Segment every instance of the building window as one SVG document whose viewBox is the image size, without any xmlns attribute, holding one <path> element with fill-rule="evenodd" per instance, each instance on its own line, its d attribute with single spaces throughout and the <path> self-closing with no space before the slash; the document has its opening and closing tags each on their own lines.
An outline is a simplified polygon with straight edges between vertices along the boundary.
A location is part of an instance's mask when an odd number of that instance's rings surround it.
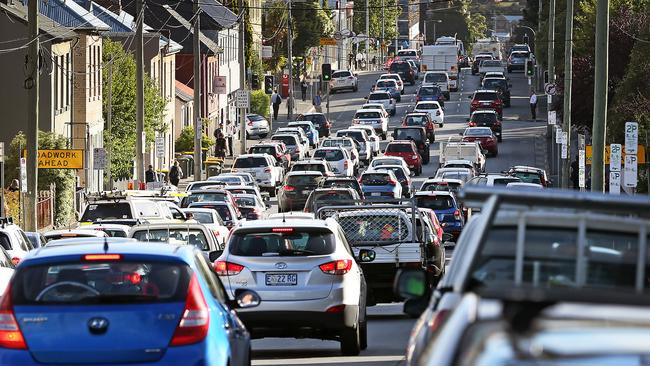
<svg viewBox="0 0 650 366">
<path fill-rule="evenodd" d="M 58 64 L 58 57 L 55 57 L 55 70 L 54 74 L 53 91 L 54 109 L 56 115 L 56 110 L 57 112 L 60 107 L 59 106 L 59 98 L 58 94 L 60 74 L 60 68 Z"/>
</svg>

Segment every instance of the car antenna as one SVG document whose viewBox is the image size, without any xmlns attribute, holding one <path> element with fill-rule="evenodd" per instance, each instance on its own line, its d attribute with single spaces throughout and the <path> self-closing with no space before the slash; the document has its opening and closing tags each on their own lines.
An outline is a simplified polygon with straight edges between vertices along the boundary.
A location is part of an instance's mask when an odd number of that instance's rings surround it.
<svg viewBox="0 0 650 366">
<path fill-rule="evenodd" d="M 104 236 L 104 243 L 103 248 L 105 255 L 108 252 L 109 248 L 107 237 L 108 236 Z"/>
<path fill-rule="evenodd" d="M 283 213 L 282 219 L 283 218 L 282 222 L 285 223 L 286 223 L 286 213 Z"/>
</svg>

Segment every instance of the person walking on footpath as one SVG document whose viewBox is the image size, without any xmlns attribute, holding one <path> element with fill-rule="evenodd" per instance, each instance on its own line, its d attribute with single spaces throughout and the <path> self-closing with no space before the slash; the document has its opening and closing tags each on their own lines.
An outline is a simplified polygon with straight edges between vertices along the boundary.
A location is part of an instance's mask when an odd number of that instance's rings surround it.
<svg viewBox="0 0 650 366">
<path fill-rule="evenodd" d="M 536 116 L 537 100 L 537 96 L 534 91 L 531 91 L 530 99 L 530 103 L 531 115 L 533 121 L 536 121 Z"/>
<path fill-rule="evenodd" d="M 224 133 L 219 133 L 217 139 L 216 137 L 215 146 L 215 156 L 219 158 L 225 158 L 226 152 L 226 140 L 223 134 Z"/>
<path fill-rule="evenodd" d="M 273 109 L 273 119 L 276 120 L 278 119 L 278 114 L 280 105 L 282 101 L 282 97 L 278 94 L 277 89 L 274 89 L 273 93 L 271 97 L 271 101 Z"/>
<path fill-rule="evenodd" d="M 307 77 L 306 73 L 303 73 L 301 80 L 300 87 L 301 85 L 301 95 L 303 103 L 305 100 L 306 102 L 307 89 L 308 85 L 307 81 Z"/>
<path fill-rule="evenodd" d="M 145 173 L 145 179 L 146 183 L 156 182 L 157 180 L 156 174 L 154 170 L 152 165 L 150 165 L 149 164 L 148 169 Z"/>
<path fill-rule="evenodd" d="M 173 165 L 170 169 L 169 174 L 169 180 L 171 184 L 177 187 L 181 178 L 183 177 L 183 173 L 182 170 L 178 164 L 178 161 L 174 161 Z"/>
<path fill-rule="evenodd" d="M 322 106 L 321 108 L 322 101 L 321 92 L 319 89 L 316 95 L 312 98 L 312 104 L 317 112 L 320 113 L 322 113 Z"/>
<path fill-rule="evenodd" d="M 226 121 L 225 132 L 226 145 L 227 145 L 229 156 L 232 157 L 234 152 L 233 147 L 233 140 L 235 133 L 235 127 L 231 120 L 227 119 Z"/>
</svg>

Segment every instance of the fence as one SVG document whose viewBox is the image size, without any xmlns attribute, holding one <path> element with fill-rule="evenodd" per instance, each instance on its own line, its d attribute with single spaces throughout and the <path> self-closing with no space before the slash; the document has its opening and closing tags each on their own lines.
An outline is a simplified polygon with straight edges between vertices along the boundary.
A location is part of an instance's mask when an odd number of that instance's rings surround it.
<svg viewBox="0 0 650 366">
<path fill-rule="evenodd" d="M 52 183 L 49 190 L 39 191 L 37 201 L 37 208 L 36 206 L 37 216 L 38 230 L 41 230 L 51 228 L 54 226 L 54 211 L 55 201 L 54 203 L 55 195 L 55 187 Z"/>
</svg>

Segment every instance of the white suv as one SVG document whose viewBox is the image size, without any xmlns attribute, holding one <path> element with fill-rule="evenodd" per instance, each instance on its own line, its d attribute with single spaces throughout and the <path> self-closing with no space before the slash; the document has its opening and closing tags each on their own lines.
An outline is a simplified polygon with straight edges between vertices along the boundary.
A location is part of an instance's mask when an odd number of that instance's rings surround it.
<svg viewBox="0 0 650 366">
<path fill-rule="evenodd" d="M 254 177 L 260 189 L 266 189 L 272 197 L 275 195 L 277 186 L 282 182 L 283 176 L 283 168 L 276 166 L 275 158 L 267 154 L 245 154 L 237 157 L 233 165 L 232 172 L 248 172 Z"/>
<path fill-rule="evenodd" d="M 397 83 L 397 88 L 401 95 L 405 94 L 404 93 L 404 83 L 399 74 L 393 73 L 389 73 L 391 74 L 382 74 L 379 78 L 378 80 L 382 80 L 387 79 L 395 80 Z"/>
<path fill-rule="evenodd" d="M 342 354 L 355 355 L 367 347 L 366 284 L 362 272 L 340 226 L 333 220 L 296 219 L 286 220 L 280 218 L 243 222 L 233 230 L 224 251 L 215 263 L 214 268 L 225 287 L 229 297 L 234 299 L 240 291 L 254 290 L 261 299 L 259 307 L 238 310 L 238 315 L 254 338 L 271 337 L 311 337 L 340 341 Z M 374 261 L 375 251 L 365 250 L 358 253 L 359 262 Z"/>
<path fill-rule="evenodd" d="M 27 254 L 33 247 L 27 236 L 19 226 L 14 224 L 11 218 L 0 217 L 0 244 L 8 253 L 14 265 L 17 265 Z"/>
<path fill-rule="evenodd" d="M 346 89 L 350 89 L 354 92 L 358 92 L 358 77 L 351 72 L 347 70 L 340 70 L 332 73 L 330 83 L 330 92 L 334 93 L 340 90 Z"/>
<path fill-rule="evenodd" d="M 416 105 L 412 113 L 421 112 L 428 113 L 431 120 L 435 123 L 440 127 L 444 127 L 444 110 L 437 101 L 419 101 Z"/>
<path fill-rule="evenodd" d="M 446 100 L 450 100 L 450 80 L 449 76 L 447 72 L 441 71 L 429 71 L 425 73 L 423 80 L 422 86 L 434 85 L 439 87 L 443 94 Z"/>
<path fill-rule="evenodd" d="M 359 154 L 359 158 L 367 164 L 369 163 L 372 158 L 372 150 L 370 146 L 369 138 L 366 132 L 362 130 L 345 129 L 337 131 L 336 136 L 339 137 L 349 137 L 356 141 L 359 146 L 357 147 Z"/>
<path fill-rule="evenodd" d="M 347 128 L 350 129 L 364 130 L 367 134 L 370 140 L 371 144 L 371 148 L 373 156 L 377 156 L 381 150 L 380 144 L 381 138 L 377 134 L 374 128 L 368 125 L 354 125 Z"/>
<path fill-rule="evenodd" d="M 382 110 L 378 109 L 362 109 L 356 111 L 352 121 L 352 125 L 363 125 L 372 127 L 377 133 L 381 135 L 385 141 L 387 135 L 388 129 L 389 118 L 385 116 Z"/>
<path fill-rule="evenodd" d="M 347 150 L 342 147 L 321 147 L 314 151 L 314 159 L 323 159 L 328 162 L 334 174 L 341 176 L 353 176 L 355 172 L 355 167 Z"/>
<path fill-rule="evenodd" d="M 381 103 L 384 107 L 384 108 L 391 116 L 395 116 L 397 108 L 395 99 L 392 98 L 390 93 L 385 91 L 375 91 L 368 94 L 367 101 L 370 103 Z"/>
</svg>

